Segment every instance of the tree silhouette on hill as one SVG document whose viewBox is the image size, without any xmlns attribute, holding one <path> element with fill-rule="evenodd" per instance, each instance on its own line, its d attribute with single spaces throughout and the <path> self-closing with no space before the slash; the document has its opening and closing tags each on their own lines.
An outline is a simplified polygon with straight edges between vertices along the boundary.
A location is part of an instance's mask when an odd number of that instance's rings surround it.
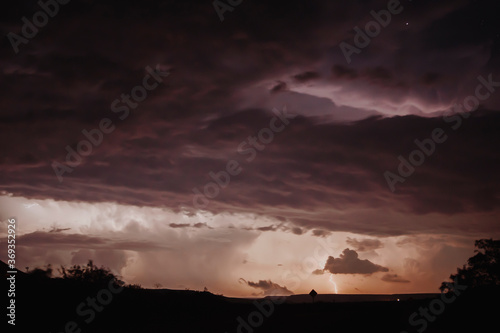
<svg viewBox="0 0 500 333">
<path fill-rule="evenodd" d="M 457 268 L 457 273 L 450 275 L 450 280 L 466 285 L 470 288 L 483 288 L 500 287 L 500 240 L 486 239 L 475 240 L 475 254 L 473 257 L 469 258 L 467 264 L 461 268 Z M 453 285 L 449 282 L 443 282 L 440 287 L 440 291 L 452 291 Z"/>
<path fill-rule="evenodd" d="M 63 266 L 59 269 L 62 279 L 93 284 L 107 284 L 111 280 L 113 280 L 123 284 L 123 282 L 119 280 L 117 276 L 112 273 L 109 269 L 102 267 L 98 267 L 94 264 L 92 260 L 89 260 L 86 266 L 74 265 L 69 268 Z"/>
</svg>

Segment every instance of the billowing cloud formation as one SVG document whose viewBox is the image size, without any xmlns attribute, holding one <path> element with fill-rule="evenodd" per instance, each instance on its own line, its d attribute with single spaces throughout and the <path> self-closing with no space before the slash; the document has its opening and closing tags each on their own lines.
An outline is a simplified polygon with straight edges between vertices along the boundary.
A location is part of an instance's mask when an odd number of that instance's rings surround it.
<svg viewBox="0 0 500 333">
<path fill-rule="evenodd" d="M 270 280 L 259 280 L 258 282 L 246 281 L 243 279 L 239 279 L 245 282 L 248 286 L 258 289 L 262 290 L 261 294 L 267 296 L 272 296 L 276 295 L 285 296 L 291 295 L 294 293 L 293 292 L 287 289 L 286 286 L 280 286 L 279 284 L 275 283 Z"/>
<path fill-rule="evenodd" d="M 499 208 L 500 175 L 494 171 L 500 167 L 496 156 L 500 133 L 494 129 L 500 125 L 500 116 L 489 113 L 467 119 L 467 129 L 459 135 L 455 133 L 443 144 L 393 193 L 388 188 L 383 176 L 385 170 L 397 171 L 399 154 L 408 154 L 416 148 L 413 140 L 429 137 L 431 129 L 447 125 L 440 119 L 420 119 L 413 117 L 382 119 L 371 119 L 351 125 L 325 124 L 320 126 L 307 119 L 298 119 L 262 152 L 254 162 L 244 164 L 244 169 L 206 208 L 213 213 L 237 211 L 267 215 L 292 222 L 306 230 L 321 228 L 328 231 L 345 231 L 377 235 L 395 235 L 416 232 L 449 232 L 459 234 L 468 233 L 470 228 L 476 233 L 500 231 L 500 225 L 488 220 Z M 221 120 L 206 125 L 220 130 L 216 131 L 191 132 L 190 136 L 157 137 L 153 140 L 146 139 L 130 140 L 129 133 L 116 130 L 110 138 L 113 142 L 100 146 L 86 163 L 81 165 L 59 185 L 58 181 L 49 165 L 42 161 L 51 158 L 41 156 L 36 164 L 21 162 L 19 153 L 24 149 L 13 147 L 21 141 L 14 140 L 3 149 L 5 163 L 0 166 L 5 172 L 0 173 L 0 188 L 26 197 L 89 201 L 114 201 L 127 204 L 167 207 L 177 211 L 185 207 L 193 207 L 193 187 L 201 188 L 210 181 L 208 174 L 222 169 L 226 161 L 234 158 L 246 161 L 236 150 L 241 139 L 233 132 L 235 128 L 244 133 L 255 133 L 253 129 L 269 123 L 269 114 L 254 111 L 232 115 L 232 124 L 221 125 Z M 454 220 L 456 214 L 481 214 L 483 223 L 465 224 L 466 219 Z M 162 131 L 159 122 L 148 125 L 148 131 Z M 34 143 L 33 151 L 42 156 L 46 151 Z M 218 142 L 218 152 L 207 146 L 207 142 Z M 201 141 L 194 148 L 189 148 L 192 139 Z M 0 136 L 12 131 L 14 127 L 6 127 Z M 44 188 L 27 185 L 31 183 L 46 184 Z M 190 149 L 197 150 L 197 155 L 189 153 Z M 71 140 L 60 139 L 55 141 L 64 143 Z M 134 152 L 148 152 L 148 156 Z M 90 183 L 89 176 L 97 182 Z M 306 159 L 309 163 L 297 163 Z M 460 155 L 455 151 L 460 146 Z"/>
<path fill-rule="evenodd" d="M 356 251 L 346 248 L 340 256 L 336 258 L 329 256 L 325 265 L 324 270 L 326 270 L 333 274 L 364 274 L 369 275 L 378 272 L 387 272 L 388 268 L 378 265 L 373 263 L 368 260 L 362 260 L 358 258 L 358 254 Z"/>
<path fill-rule="evenodd" d="M 381 241 L 377 239 L 366 239 L 360 240 L 353 238 L 347 238 L 346 243 L 354 247 L 355 250 L 359 252 L 369 251 L 381 248 L 383 245 Z"/>
<path fill-rule="evenodd" d="M 381 280 L 386 282 L 403 283 L 409 283 L 410 281 L 406 279 L 405 279 L 400 276 L 396 274 L 385 274 L 381 279 Z"/>
</svg>

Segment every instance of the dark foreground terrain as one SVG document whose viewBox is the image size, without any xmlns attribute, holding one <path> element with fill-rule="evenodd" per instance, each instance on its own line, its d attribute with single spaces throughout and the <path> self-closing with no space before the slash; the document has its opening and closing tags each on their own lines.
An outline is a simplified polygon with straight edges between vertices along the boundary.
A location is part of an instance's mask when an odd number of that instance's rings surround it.
<svg viewBox="0 0 500 333">
<path fill-rule="evenodd" d="M 97 284 L 59 279 L 41 279 L 18 273 L 16 283 L 16 303 L 15 332 L 91 332 L 95 333 L 106 332 L 112 333 L 131 332 L 240 332 L 244 333 L 259 332 L 414 332 L 427 326 L 424 332 L 487 332 L 498 331 L 500 320 L 499 291 L 490 289 L 463 292 L 438 315 L 429 314 L 432 321 L 420 316 L 414 318 L 419 324 L 409 325 L 409 317 L 421 308 L 426 310 L 432 303 L 439 310 L 438 302 L 431 303 L 439 294 L 430 298 L 416 299 L 407 298 L 399 301 L 343 302 L 321 302 L 318 297 L 315 303 L 294 303 L 274 304 L 269 299 L 251 300 L 228 298 L 206 292 L 140 289 L 127 287 L 120 290 L 117 285 Z M 2 290 L 7 290 L 6 279 L 2 278 Z M 10 332 L 15 327 L 8 325 Z"/>
</svg>

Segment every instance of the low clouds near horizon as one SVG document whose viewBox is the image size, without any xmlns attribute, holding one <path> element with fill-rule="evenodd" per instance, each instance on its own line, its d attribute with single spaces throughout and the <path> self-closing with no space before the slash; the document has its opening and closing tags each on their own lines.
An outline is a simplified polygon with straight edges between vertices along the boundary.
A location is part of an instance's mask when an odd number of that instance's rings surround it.
<svg viewBox="0 0 500 333">
<path fill-rule="evenodd" d="M 367 259 L 359 259 L 359 255 L 356 251 L 345 248 L 338 258 L 336 258 L 329 256 L 324 266 L 324 270 L 329 272 L 333 274 L 363 274 L 370 275 L 377 272 L 388 272 L 389 269 L 380 265 L 375 264 Z"/>
<path fill-rule="evenodd" d="M 381 280 L 386 282 L 401 283 L 410 283 L 410 281 L 402 277 L 397 274 L 385 274 L 381 279 Z"/>
<path fill-rule="evenodd" d="M 243 279 L 239 279 L 251 287 L 257 289 L 261 291 L 258 295 L 271 296 L 279 295 L 280 296 L 288 296 L 294 294 L 294 293 L 286 288 L 286 286 L 280 286 L 279 284 L 275 283 L 270 280 L 260 280 L 257 282 L 247 281 Z"/>
</svg>

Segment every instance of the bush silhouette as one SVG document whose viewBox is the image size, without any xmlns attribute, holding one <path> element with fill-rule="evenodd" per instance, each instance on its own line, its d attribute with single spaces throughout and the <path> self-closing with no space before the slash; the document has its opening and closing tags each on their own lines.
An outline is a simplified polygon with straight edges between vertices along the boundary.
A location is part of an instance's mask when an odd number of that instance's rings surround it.
<svg viewBox="0 0 500 333">
<path fill-rule="evenodd" d="M 111 280 L 115 281 L 120 284 L 123 284 L 123 282 L 119 280 L 117 276 L 110 272 L 110 270 L 103 267 L 98 267 L 94 264 L 92 260 L 89 260 L 86 266 L 74 265 L 69 268 L 62 266 L 59 270 L 63 280 L 67 280 L 92 284 L 103 285 L 107 284 Z"/>
</svg>

